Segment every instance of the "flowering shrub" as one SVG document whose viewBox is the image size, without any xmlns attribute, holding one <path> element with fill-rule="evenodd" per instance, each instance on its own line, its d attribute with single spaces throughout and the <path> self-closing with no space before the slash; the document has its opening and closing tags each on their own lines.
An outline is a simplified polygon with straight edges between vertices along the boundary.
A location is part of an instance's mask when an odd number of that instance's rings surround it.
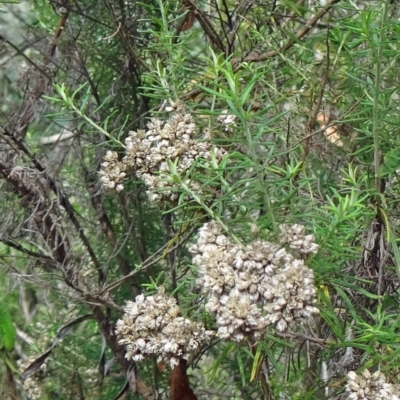
<svg viewBox="0 0 400 400">
<path fill-rule="evenodd" d="M 193 263 L 199 267 L 199 276 L 197 283 L 206 298 L 206 311 L 216 316 L 219 338 L 240 341 L 245 338 L 260 339 L 268 326 L 273 325 L 280 333 L 311 318 L 318 310 L 314 307 L 315 299 L 315 289 L 313 285 L 313 273 L 301 259 L 296 259 L 280 245 L 257 240 L 249 244 L 243 249 L 231 243 L 230 239 L 222 233 L 222 229 L 217 222 L 213 221 L 204 225 L 200 230 L 197 243 L 191 246 L 190 251 L 193 255 Z M 119 339 L 119 344 L 126 346 L 126 358 L 141 361 L 148 355 L 157 355 L 158 359 L 170 362 L 171 366 L 178 365 L 180 358 L 187 359 L 214 335 L 214 331 L 206 330 L 202 324 L 193 322 L 179 315 L 180 311 L 175 299 L 166 295 L 162 287 L 156 296 L 138 295 L 134 302 L 128 300 L 123 318 L 117 322 L 116 332 Z M 312 235 L 304 236 L 304 227 L 297 225 L 289 226 L 281 225 L 281 241 L 302 250 L 302 254 L 316 253 L 318 248 Z"/>
<path fill-rule="evenodd" d="M 1 84 L 2 93 L 0 131 L 0 248 L 2 305 L 10 310 L 10 318 L 0 318 L 1 383 L 0 398 L 123 398 L 197 400 L 172 382 L 190 383 L 201 398 L 240 399 L 319 399 L 398 398 L 393 378 L 397 376 L 400 295 L 399 206 L 400 143 L 397 128 L 399 93 L 400 6 L 397 1 L 335 0 L 243 2 L 191 2 L 68 1 L 0 2 Z M 44 353 L 18 373 L 13 361 L 26 359 L 32 350 Z M 174 366 L 170 376 L 153 366 L 156 357 Z M 289 221 L 301 221 L 317 235 L 320 252 L 313 237 L 300 225 L 280 225 Z M 372 373 L 352 373 L 345 388 L 345 376 L 349 370 L 363 371 L 367 366 Z M 176 296 L 177 302 L 157 290 L 160 284 Z M 60 341 L 76 325 L 83 325 L 68 341 Z M 273 240 L 256 232 L 266 226 Z M 51 349 L 43 338 L 54 339 Z M 127 184 L 130 177 L 142 184 Z M 124 313 L 120 305 L 129 299 Z"/>
</svg>

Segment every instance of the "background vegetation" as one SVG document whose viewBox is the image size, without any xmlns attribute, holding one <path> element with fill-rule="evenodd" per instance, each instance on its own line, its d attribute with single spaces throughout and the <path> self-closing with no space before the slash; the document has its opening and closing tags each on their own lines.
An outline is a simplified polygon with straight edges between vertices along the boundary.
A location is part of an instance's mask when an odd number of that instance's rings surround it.
<svg viewBox="0 0 400 400">
<path fill-rule="evenodd" d="M 136 364 L 128 360 L 115 335 L 115 322 L 122 317 L 124 304 L 141 293 L 154 294 L 161 285 L 178 300 L 182 313 L 214 330 L 215 322 L 204 310 L 204 300 L 196 284 L 198 273 L 187 248 L 196 241 L 198 229 L 208 220 L 222 221 L 229 235 L 245 245 L 256 237 L 276 242 L 281 223 L 304 225 L 307 233 L 314 234 L 320 250 L 306 262 L 314 272 L 319 315 L 303 326 L 294 325 L 282 333 L 270 328 L 257 344 L 214 339 L 188 362 L 189 370 L 179 372 L 178 381 L 185 382 L 186 372 L 197 399 L 353 399 L 345 388 L 348 371 L 382 371 L 395 394 L 399 377 L 399 303 L 400 253 L 398 248 L 400 141 L 398 131 L 399 95 L 400 5 L 397 1 L 319 0 L 243 0 L 183 1 L 170 0 L 128 1 L 34 0 L 11 4 L 1 1 L 0 18 L 0 300 L 0 345 L 1 397 L 13 399 L 194 399 L 186 384 L 174 393 L 174 375 L 154 358 Z M 141 180 L 134 171 L 128 171 L 122 192 L 104 190 L 99 175 L 107 151 L 115 151 L 121 160 L 125 153 L 124 144 L 129 132 L 144 129 L 152 116 L 167 121 L 170 102 L 181 101 L 196 124 L 196 135 L 224 149 L 229 156 L 208 165 L 199 160 L 191 172 L 201 187 L 197 194 L 178 172 L 173 177 L 178 201 L 152 203 Z"/>
</svg>

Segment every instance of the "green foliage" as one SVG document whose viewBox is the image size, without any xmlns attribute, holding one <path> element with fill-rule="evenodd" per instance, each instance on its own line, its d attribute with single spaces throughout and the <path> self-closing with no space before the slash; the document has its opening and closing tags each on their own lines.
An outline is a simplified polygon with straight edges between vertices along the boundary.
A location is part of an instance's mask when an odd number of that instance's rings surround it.
<svg viewBox="0 0 400 400">
<path fill-rule="evenodd" d="M 388 151 L 385 155 L 382 163 L 380 166 L 380 176 L 383 177 L 393 173 L 399 168 L 400 164 L 400 147 L 397 147 L 393 149 Z"/>
<path fill-rule="evenodd" d="M 33 13 L 27 20 L 29 40 L 20 45 L 16 38 L 4 36 L 0 65 L 5 65 L 0 121 L 0 260 L 3 303 L 11 307 L 0 307 L 0 348 L 8 354 L 1 361 L 0 370 L 12 377 L 4 384 L 9 392 L 27 396 L 21 377 L 33 379 L 44 398 L 112 399 L 126 390 L 126 398 L 168 398 L 168 370 L 151 357 L 132 368 L 115 336 L 115 322 L 122 317 L 124 304 L 139 294 L 154 295 L 162 285 L 178 301 L 182 315 L 217 330 L 215 318 L 205 311 L 203 289 L 196 284 L 199 274 L 188 249 L 197 239 L 197 231 L 205 222 L 217 221 L 233 244 L 242 247 L 258 239 L 277 243 L 281 224 L 301 224 L 316 238 L 320 251 L 304 260 L 314 273 L 319 315 L 302 327 L 293 323 L 285 333 L 270 326 L 260 341 L 227 342 L 216 337 L 188 360 L 191 386 L 198 398 L 227 399 L 284 399 L 342 398 L 348 370 L 382 370 L 390 383 L 397 385 L 400 257 L 398 238 L 400 144 L 398 134 L 400 11 L 396 2 L 339 1 L 329 9 L 331 2 L 275 2 L 255 3 L 226 1 L 199 3 L 153 0 L 145 3 L 78 1 L 64 9 L 57 2 L 32 1 Z M 216 146 L 206 155 L 198 156 L 187 169 L 182 169 L 179 158 L 167 158 L 164 169 L 153 174 L 168 186 L 154 189 L 177 194 L 177 201 L 150 202 L 148 184 L 132 165 L 123 170 L 129 132 L 146 132 L 152 117 L 167 122 L 173 105 L 179 100 L 196 125 L 192 140 Z M 120 193 L 103 190 L 100 172 L 104 167 L 104 156 L 112 150 L 117 155 L 124 188 Z M 192 14 L 196 16 L 193 26 L 183 20 Z M 315 21 L 314 16 L 325 7 L 327 12 Z M 4 4 L 1 10 L 10 13 L 14 6 Z M 225 150 L 225 156 L 218 157 L 216 148 Z M 88 315 L 96 321 L 79 320 Z"/>
<path fill-rule="evenodd" d="M 11 352 L 14 348 L 15 342 L 15 338 L 16 334 L 12 318 L 7 308 L 6 298 L 2 298 L 2 303 L 3 305 L 0 312 L 0 350 L 4 350 L 7 352 Z"/>
</svg>

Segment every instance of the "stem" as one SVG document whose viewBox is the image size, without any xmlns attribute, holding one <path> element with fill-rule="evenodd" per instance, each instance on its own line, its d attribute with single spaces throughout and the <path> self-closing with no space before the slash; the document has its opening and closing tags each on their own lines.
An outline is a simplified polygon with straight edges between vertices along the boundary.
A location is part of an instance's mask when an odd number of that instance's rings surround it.
<svg viewBox="0 0 400 400">
<path fill-rule="evenodd" d="M 374 87 L 374 96 L 373 119 L 373 124 L 372 131 L 373 135 L 374 151 L 374 159 L 375 181 L 375 188 L 377 193 L 381 192 L 380 191 L 380 179 L 379 172 L 381 157 L 379 138 L 379 121 L 380 107 L 379 103 L 381 80 L 381 73 L 382 65 L 381 63 L 383 47 L 382 44 L 382 39 L 385 35 L 386 27 L 386 23 L 388 15 L 389 4 L 388 4 L 390 0 L 385 0 L 383 3 L 383 10 L 379 32 L 379 39 L 377 52 L 375 56 L 375 61 L 376 65 Z"/>
<path fill-rule="evenodd" d="M 126 147 L 123 143 L 116 139 L 106 131 L 100 126 L 98 125 L 92 120 L 83 113 L 71 102 L 70 103 L 66 104 L 71 107 L 75 113 L 76 113 L 88 123 L 105 136 L 112 141 L 116 143 L 124 148 L 126 148 Z"/>
<path fill-rule="evenodd" d="M 55 83 L 54 87 L 57 92 L 61 98 L 61 100 L 57 99 L 47 96 L 42 96 L 42 97 L 51 101 L 60 102 L 64 104 L 65 106 L 70 108 L 80 117 L 86 121 L 86 122 L 112 141 L 125 148 L 127 147 L 123 143 L 116 139 L 82 112 L 74 103 L 75 94 L 83 88 L 86 84 L 82 85 L 72 96 L 72 97 L 68 95 L 64 84 L 59 85 Z"/>
<path fill-rule="evenodd" d="M 201 197 L 194 192 L 189 186 L 184 183 L 178 173 L 170 167 L 171 173 L 174 179 L 179 180 L 179 185 L 204 209 L 212 219 L 216 221 L 230 236 L 236 244 L 242 247 L 242 243 L 229 229 L 223 222 L 204 202 Z"/>
<path fill-rule="evenodd" d="M 165 82 L 161 82 L 164 89 L 171 93 L 171 89 L 172 90 L 174 98 L 173 100 L 176 101 L 179 97 L 178 92 L 176 87 L 176 83 L 178 80 L 175 73 L 177 65 L 176 66 L 177 60 L 175 56 L 177 54 L 172 51 L 174 46 L 173 41 L 173 37 L 169 29 L 169 23 L 163 0 L 159 0 L 158 2 L 160 9 L 163 22 L 163 30 L 162 35 L 164 38 L 166 44 L 166 48 L 168 55 L 168 59 L 175 62 L 170 62 L 168 71 L 172 78 L 173 79 L 166 80 L 165 77 L 159 76 L 160 80 Z M 170 4 L 167 3 L 167 6 L 170 7 Z M 174 81 L 171 86 L 171 80 Z M 158 62 L 162 62 L 159 59 Z"/>
<path fill-rule="evenodd" d="M 271 221 L 273 233 L 277 231 L 277 225 L 273 211 L 272 205 L 268 193 L 268 189 L 264 180 L 264 174 L 261 168 L 260 169 L 259 158 L 255 151 L 252 136 L 247 123 L 247 115 L 244 114 L 242 109 L 242 121 L 250 155 L 256 170 L 257 178 L 259 182 L 263 195 L 263 200 L 265 207 L 266 205 L 268 215 Z"/>
</svg>

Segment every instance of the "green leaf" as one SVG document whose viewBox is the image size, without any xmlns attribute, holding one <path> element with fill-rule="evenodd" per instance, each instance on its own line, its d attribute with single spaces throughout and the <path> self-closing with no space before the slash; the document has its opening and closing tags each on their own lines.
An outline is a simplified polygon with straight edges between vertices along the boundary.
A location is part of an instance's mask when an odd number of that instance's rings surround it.
<svg viewBox="0 0 400 400">
<path fill-rule="evenodd" d="M 366 297 L 372 299 L 376 300 L 380 300 L 383 299 L 383 296 L 368 292 L 368 291 L 364 289 L 360 286 L 358 286 L 347 281 L 342 279 L 331 278 L 329 282 L 340 287 L 341 286 L 349 288 L 353 290 L 357 291 Z"/>
<path fill-rule="evenodd" d="M 259 365 L 262 360 L 262 345 L 260 344 L 258 344 L 254 358 L 251 372 L 250 381 L 252 381 L 254 380 L 259 367 Z"/>
<path fill-rule="evenodd" d="M 15 330 L 11 316 L 7 309 L 1 306 L 0 311 L 0 348 L 4 348 L 7 351 L 12 351 L 14 347 L 15 341 L 15 337 L 16 335 Z M 4 298 L 3 301 L 4 303 Z"/>
<path fill-rule="evenodd" d="M 14 361 L 10 356 L 9 354 L 5 354 L 4 359 L 4 360 L 8 367 L 13 373 L 18 374 L 19 374 L 19 369 L 15 366 L 15 362 Z"/>
<path fill-rule="evenodd" d="M 247 86 L 246 86 L 241 94 L 240 99 L 242 104 L 244 105 L 250 96 L 250 94 L 253 89 L 253 88 L 257 82 L 258 82 L 262 75 L 262 73 L 257 73 L 259 74 L 255 74 Z"/>
<path fill-rule="evenodd" d="M 393 172 L 400 167 L 400 147 L 396 147 L 388 152 L 384 157 L 383 163 L 382 163 L 380 167 L 379 174 L 380 176 L 384 176 L 389 174 Z"/>
<path fill-rule="evenodd" d="M 234 351 L 235 351 L 235 347 L 234 343 L 227 343 L 225 347 L 221 349 L 219 355 L 212 364 L 210 368 L 206 371 L 206 374 L 210 373 L 210 382 L 213 382 L 216 378 L 217 373 L 220 367 L 222 368 L 221 364 L 222 364 L 224 360 L 228 357 L 228 355 Z"/>
<path fill-rule="evenodd" d="M 238 347 L 236 349 L 236 357 L 238 362 L 239 370 L 242 382 L 242 386 L 245 387 L 246 383 L 246 375 L 244 370 L 244 366 L 241 354 L 240 353 L 241 349 L 242 348 Z"/>
</svg>

